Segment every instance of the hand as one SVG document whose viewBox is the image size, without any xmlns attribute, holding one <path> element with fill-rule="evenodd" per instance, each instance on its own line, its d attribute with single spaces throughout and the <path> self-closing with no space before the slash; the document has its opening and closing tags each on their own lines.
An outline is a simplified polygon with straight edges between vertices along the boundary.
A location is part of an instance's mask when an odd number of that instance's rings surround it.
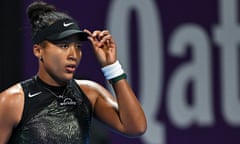
<svg viewBox="0 0 240 144">
<path fill-rule="evenodd" d="M 107 65 L 112 64 L 117 60 L 116 47 L 116 45 L 111 35 L 108 30 L 100 31 L 96 30 L 91 33 L 89 30 L 85 29 L 84 32 L 87 32 L 89 35 L 88 39 L 91 41 L 95 54 L 98 60 L 102 66 L 103 67 Z"/>
</svg>

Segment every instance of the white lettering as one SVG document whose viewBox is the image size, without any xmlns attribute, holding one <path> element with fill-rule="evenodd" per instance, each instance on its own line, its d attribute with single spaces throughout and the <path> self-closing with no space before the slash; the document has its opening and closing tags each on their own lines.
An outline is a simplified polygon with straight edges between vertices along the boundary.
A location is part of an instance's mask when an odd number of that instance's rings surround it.
<svg viewBox="0 0 240 144">
<path fill-rule="evenodd" d="M 240 29 L 239 25 L 237 21 L 238 17 L 237 16 L 238 10 L 237 8 L 239 0 L 230 0 L 228 1 L 224 0 L 220 0 L 220 19 L 221 23 L 216 26 L 214 30 L 214 35 L 215 41 L 221 49 L 221 60 L 220 60 L 222 84 L 220 89 L 222 96 L 222 109 L 223 115 L 227 122 L 231 125 L 240 125 L 240 116 L 239 111 L 240 111 L 239 88 L 239 58 L 238 60 L 239 55 L 240 33 Z"/>
<path fill-rule="evenodd" d="M 199 26 L 191 24 L 185 24 L 184 26 L 180 27 L 173 33 L 173 37 L 169 43 L 169 50 L 171 55 L 175 57 L 182 57 L 186 56 L 186 51 L 187 47 L 191 47 L 191 61 L 186 62 L 176 69 L 173 74 L 169 82 L 168 88 L 167 101 L 168 113 L 172 121 L 177 127 L 181 128 L 185 128 L 190 126 L 194 123 L 204 126 L 213 124 L 213 112 L 211 95 L 212 93 L 211 77 L 210 72 L 211 65 L 210 58 L 211 50 L 209 46 L 210 45 L 207 34 Z M 193 100 L 191 106 L 186 102 L 188 93 L 187 92 L 187 88 L 192 80 L 193 91 L 191 96 Z"/>
</svg>

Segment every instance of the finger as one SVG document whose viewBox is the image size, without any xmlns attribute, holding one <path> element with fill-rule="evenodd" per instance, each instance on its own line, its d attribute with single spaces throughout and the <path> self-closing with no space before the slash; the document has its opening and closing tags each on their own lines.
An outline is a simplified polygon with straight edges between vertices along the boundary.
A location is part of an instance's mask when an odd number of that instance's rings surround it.
<svg viewBox="0 0 240 144">
<path fill-rule="evenodd" d="M 92 33 L 92 37 L 97 38 L 99 38 L 99 36 L 101 33 L 101 31 L 97 30 L 96 30 Z"/>
<path fill-rule="evenodd" d="M 96 48 L 109 48 L 113 47 L 110 45 L 115 43 L 114 42 L 111 35 L 108 30 L 98 31 L 100 30 L 96 30 L 91 33 L 91 37 L 89 37 L 89 38 L 92 43 L 95 49 Z M 90 35 L 90 33 L 87 29 L 86 32 L 88 32 Z"/>
<path fill-rule="evenodd" d="M 112 41 L 112 37 L 108 30 L 103 30 L 105 31 L 100 31 L 99 33 L 99 30 L 97 34 L 96 32 L 96 36 L 101 43 L 103 43 L 107 42 L 108 43 Z"/>
<path fill-rule="evenodd" d="M 109 34 L 105 36 L 101 39 L 101 41 L 99 42 L 109 44 L 112 42 L 112 36 Z"/>
<path fill-rule="evenodd" d="M 87 33 L 88 33 L 88 37 L 87 37 L 91 42 L 92 43 L 93 43 L 93 39 L 92 34 L 89 30 L 85 29 L 83 31 Z"/>
<path fill-rule="evenodd" d="M 103 31 L 96 30 L 92 33 L 92 37 L 93 37 L 99 40 L 99 41 L 105 36 L 109 34 L 109 32 L 107 30 Z"/>
<path fill-rule="evenodd" d="M 87 29 L 82 30 L 90 35 L 92 35 L 92 33 Z"/>
<path fill-rule="evenodd" d="M 85 29 L 83 31 L 89 34 L 88 38 L 91 42 L 94 48 L 97 46 L 98 46 L 99 40 L 97 39 L 97 35 L 101 32 L 99 31 L 95 31 L 91 33 L 89 30 Z"/>
<path fill-rule="evenodd" d="M 99 34 L 99 39 L 101 40 L 106 38 L 104 37 L 109 37 L 109 34 L 111 36 L 109 32 L 110 31 L 105 30 L 103 31 Z"/>
</svg>

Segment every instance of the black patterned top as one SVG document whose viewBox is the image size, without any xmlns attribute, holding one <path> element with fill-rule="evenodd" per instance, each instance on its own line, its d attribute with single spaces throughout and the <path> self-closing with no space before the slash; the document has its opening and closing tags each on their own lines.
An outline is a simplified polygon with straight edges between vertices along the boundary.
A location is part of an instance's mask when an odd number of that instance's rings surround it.
<svg viewBox="0 0 240 144">
<path fill-rule="evenodd" d="M 36 76 L 32 78 L 21 83 L 24 91 L 25 99 L 23 115 L 21 121 L 18 126 L 14 129 L 11 137 L 8 143 L 11 144 L 89 144 L 89 132 L 92 115 L 91 105 L 88 99 L 74 80 L 69 81 L 66 87 L 53 87 L 46 84 L 42 81 Z M 58 94 L 59 90 L 63 92 L 59 96 Z"/>
</svg>

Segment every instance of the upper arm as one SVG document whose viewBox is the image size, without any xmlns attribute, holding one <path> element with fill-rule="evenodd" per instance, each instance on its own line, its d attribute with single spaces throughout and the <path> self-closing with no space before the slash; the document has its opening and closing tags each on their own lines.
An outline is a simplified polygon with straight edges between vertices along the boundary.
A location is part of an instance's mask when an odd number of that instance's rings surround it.
<svg viewBox="0 0 240 144">
<path fill-rule="evenodd" d="M 119 115 L 118 108 L 118 104 L 116 100 L 109 91 L 102 86 L 94 82 L 90 81 L 82 81 L 82 80 L 77 83 L 81 85 L 80 86 L 89 99 L 92 105 L 94 113 L 95 118 L 112 128 L 120 132 L 123 132 L 123 128 Z"/>
<path fill-rule="evenodd" d="M 0 144 L 5 143 L 6 143 L 11 134 L 12 130 L 19 122 L 21 118 L 23 107 L 24 99 L 24 95 L 21 86 L 18 84 L 17 84 L 4 91 L 1 93 L 0 94 Z"/>
</svg>

